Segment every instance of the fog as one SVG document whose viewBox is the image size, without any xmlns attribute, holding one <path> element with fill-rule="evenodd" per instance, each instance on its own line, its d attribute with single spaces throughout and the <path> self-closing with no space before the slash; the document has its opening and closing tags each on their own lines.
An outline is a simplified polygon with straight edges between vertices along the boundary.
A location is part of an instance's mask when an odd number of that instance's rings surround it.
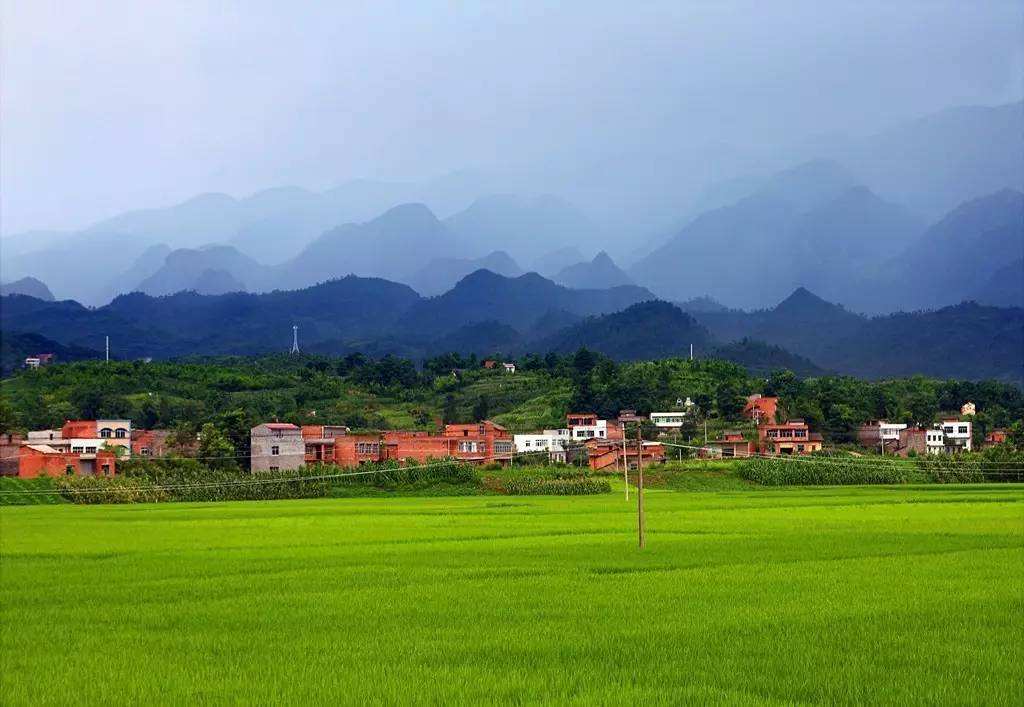
<svg viewBox="0 0 1024 707">
<path fill-rule="evenodd" d="M 765 2 L 533 3 L 388 3 L 180 2 L 3 0 L 0 200 L 3 232 L 77 228 L 128 209 L 166 205 L 212 190 L 238 196 L 271 186 L 294 185 L 321 190 L 354 178 L 415 181 L 466 169 L 479 174 L 481 187 L 563 195 L 603 223 L 645 222 L 641 232 L 669 218 L 675 200 L 681 211 L 701 187 L 718 179 L 787 165 L 807 142 L 832 134 L 864 135 L 954 105 L 991 105 L 1020 99 L 1024 68 L 1021 2 Z"/>
</svg>

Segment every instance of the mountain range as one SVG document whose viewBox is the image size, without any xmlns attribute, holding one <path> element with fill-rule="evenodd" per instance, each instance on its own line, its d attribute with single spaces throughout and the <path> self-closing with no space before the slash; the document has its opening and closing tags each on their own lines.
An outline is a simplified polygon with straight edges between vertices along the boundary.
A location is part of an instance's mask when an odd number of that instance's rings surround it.
<svg viewBox="0 0 1024 707">
<path fill-rule="evenodd" d="M 736 151 L 724 145 L 714 149 L 731 157 L 702 172 L 706 188 L 694 199 L 695 187 L 677 195 L 675 225 L 641 243 L 675 185 L 680 169 L 656 162 L 633 186 L 650 192 L 616 200 L 606 190 L 606 179 L 622 180 L 615 160 L 604 162 L 585 182 L 569 179 L 565 191 L 588 207 L 584 210 L 542 189 L 550 180 L 518 180 L 521 194 L 504 189 L 511 180 L 479 172 L 459 172 L 423 182 L 352 181 L 322 193 L 289 186 L 270 189 L 239 199 L 222 194 L 204 194 L 169 208 L 130 211 L 72 233 L 34 232 L 4 239 L 0 273 L 6 282 L 30 276 L 47 284 L 55 296 L 96 306 L 132 290 L 158 295 L 184 290 L 213 293 L 299 289 L 350 274 L 405 282 L 424 295 L 439 295 L 480 267 L 510 276 L 532 271 L 578 290 L 635 284 L 674 302 L 707 295 L 732 307 L 759 309 L 801 286 L 857 311 L 876 313 L 939 307 L 974 298 L 989 304 L 1012 304 L 1024 301 L 1024 285 L 1017 287 L 1024 237 L 1021 203 L 1024 104 L 947 110 L 870 136 L 817 138 L 786 149 L 787 157 L 762 161 L 762 166 L 806 158 L 786 168 L 744 175 Z M 727 174 L 717 183 L 711 177 L 724 169 Z M 589 261 L 581 252 L 599 254 Z"/>
<path fill-rule="evenodd" d="M 811 376 L 827 370 L 870 378 L 919 374 L 942 377 L 991 378 L 1024 384 L 1024 309 L 990 307 L 971 302 L 933 310 L 868 318 L 826 301 L 801 287 L 771 309 L 749 312 L 704 306 L 687 312 L 675 304 L 656 301 L 650 292 L 635 286 L 588 290 L 565 288 L 532 272 L 512 279 L 482 269 L 468 275 L 442 296 L 423 298 L 408 286 L 380 279 L 350 276 L 301 290 L 207 295 L 192 292 L 156 297 L 137 293 L 118 297 L 108 305 L 91 309 L 72 301 L 49 302 L 18 294 L 0 299 L 0 326 L 5 336 L 34 334 L 68 347 L 97 350 L 109 333 L 114 355 L 121 358 L 185 356 L 195 354 L 249 354 L 288 350 L 292 325 L 299 325 L 300 345 L 306 350 L 336 354 L 358 351 L 375 355 L 390 353 L 419 357 L 452 350 L 477 354 L 570 351 L 584 346 L 621 360 L 688 355 L 691 343 L 697 355 L 725 357 L 760 371 L 781 365 Z"/>
</svg>

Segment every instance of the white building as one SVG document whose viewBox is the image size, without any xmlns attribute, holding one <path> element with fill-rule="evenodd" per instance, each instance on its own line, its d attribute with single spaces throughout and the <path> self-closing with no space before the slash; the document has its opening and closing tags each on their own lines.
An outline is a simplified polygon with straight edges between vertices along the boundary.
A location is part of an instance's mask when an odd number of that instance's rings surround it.
<svg viewBox="0 0 1024 707">
<path fill-rule="evenodd" d="M 652 412 L 650 415 L 651 422 L 659 429 L 678 429 L 682 427 L 686 417 L 686 413 L 681 411 L 675 412 Z"/>
<path fill-rule="evenodd" d="M 972 422 L 968 421 L 961 421 L 957 419 L 950 419 L 942 421 L 941 428 L 944 438 L 945 451 L 948 453 L 953 453 L 961 451 L 971 451 L 972 447 Z"/>
<path fill-rule="evenodd" d="M 899 441 L 901 431 L 907 429 L 908 424 L 889 423 L 885 421 L 879 421 L 878 425 L 880 437 L 883 441 Z"/>
<path fill-rule="evenodd" d="M 510 373 L 514 374 L 516 371 L 516 367 L 514 363 L 508 362 L 504 362 L 502 365 L 505 373 Z"/>
<path fill-rule="evenodd" d="M 945 450 L 945 442 L 942 428 L 936 427 L 926 431 L 926 454 L 942 454 Z"/>
<path fill-rule="evenodd" d="M 538 454 L 546 452 L 550 461 L 555 462 L 566 462 L 566 456 L 565 443 L 570 440 L 568 436 L 569 430 L 544 430 L 544 433 L 520 434 L 514 435 L 515 453 L 528 453 L 532 452 Z M 564 431 L 565 435 L 559 434 Z"/>
</svg>

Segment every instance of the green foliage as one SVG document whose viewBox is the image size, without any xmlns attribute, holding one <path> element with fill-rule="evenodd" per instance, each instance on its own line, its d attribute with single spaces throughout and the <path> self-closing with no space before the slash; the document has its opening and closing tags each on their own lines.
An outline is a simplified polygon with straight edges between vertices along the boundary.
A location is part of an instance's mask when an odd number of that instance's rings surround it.
<svg viewBox="0 0 1024 707">
<path fill-rule="evenodd" d="M 925 475 L 917 472 L 914 466 L 903 461 L 890 458 L 873 459 L 867 464 L 864 458 L 811 455 L 792 459 L 772 458 L 755 458 L 746 461 L 739 466 L 737 473 L 744 479 L 767 486 L 884 484 L 900 484 L 925 480 Z"/>
<path fill-rule="evenodd" d="M 582 477 L 576 478 L 547 478 L 519 476 L 513 478 L 505 479 L 498 487 L 504 494 L 521 496 L 528 495 L 588 495 L 610 493 L 612 488 L 607 480 Z"/>
</svg>

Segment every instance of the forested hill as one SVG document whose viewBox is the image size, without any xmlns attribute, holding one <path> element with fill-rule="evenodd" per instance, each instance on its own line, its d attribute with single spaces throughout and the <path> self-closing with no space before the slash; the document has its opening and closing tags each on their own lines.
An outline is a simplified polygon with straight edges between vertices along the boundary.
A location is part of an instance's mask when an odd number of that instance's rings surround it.
<svg viewBox="0 0 1024 707">
<path fill-rule="evenodd" d="M 91 309 L 72 301 L 48 302 L 18 294 L 2 298 L 0 327 L 5 335 L 34 333 L 69 348 L 100 350 L 109 334 L 114 358 L 169 358 L 200 354 L 259 354 L 290 349 L 293 325 L 299 327 L 300 349 L 326 354 L 365 353 L 373 355 L 398 354 L 418 359 L 453 350 L 488 355 L 520 356 L 528 352 L 568 352 L 586 346 L 618 360 L 687 356 L 691 343 L 698 357 L 712 353 L 762 371 L 785 367 L 810 376 L 828 370 L 872 379 L 917 374 L 948 378 L 993 379 L 1024 384 L 1024 309 L 991 307 L 969 302 L 943 309 L 870 318 L 849 311 L 800 287 L 772 309 L 749 312 L 709 308 L 683 309 L 657 300 L 644 288 L 624 286 L 600 290 L 573 290 L 532 273 L 512 278 L 481 270 L 467 276 L 446 294 L 425 300 L 407 286 L 385 280 L 350 276 L 300 290 L 253 294 L 200 295 L 190 291 L 160 298 L 136 293 L 120 296 L 107 306 Z"/>
</svg>

